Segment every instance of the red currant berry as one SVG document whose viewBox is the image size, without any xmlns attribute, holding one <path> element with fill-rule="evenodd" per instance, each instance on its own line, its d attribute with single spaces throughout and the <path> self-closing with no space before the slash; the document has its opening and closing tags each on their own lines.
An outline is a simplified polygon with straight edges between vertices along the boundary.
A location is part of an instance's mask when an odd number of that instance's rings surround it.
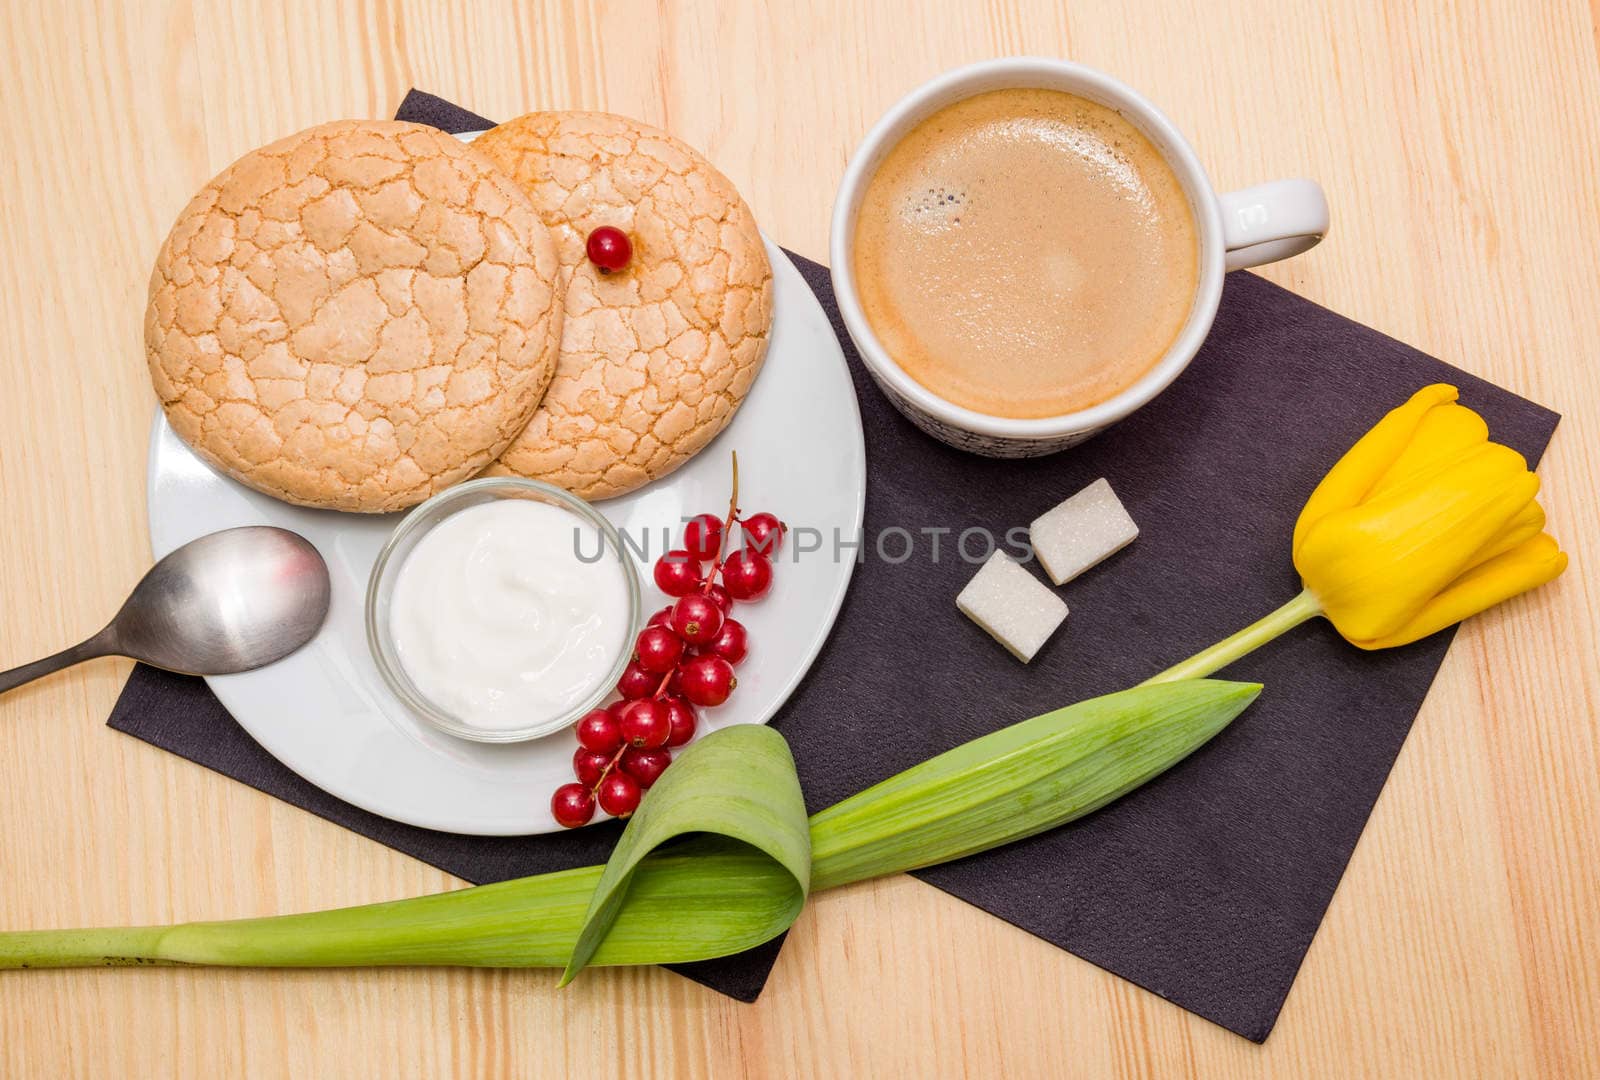
<svg viewBox="0 0 1600 1080">
<path fill-rule="evenodd" d="M 742 520 L 741 525 L 744 536 L 744 546 L 750 550 L 770 558 L 776 558 L 788 527 L 774 515 L 766 512 L 760 512 Z"/>
<path fill-rule="evenodd" d="M 669 604 L 651 616 L 646 625 L 649 626 L 668 626 L 670 623 L 670 619 L 673 607 Z"/>
<path fill-rule="evenodd" d="M 551 806 L 552 813 L 558 823 L 564 827 L 575 828 L 585 825 L 593 818 L 595 807 L 595 797 L 587 787 L 581 783 L 568 783 L 557 788 L 552 797 Z"/>
<path fill-rule="evenodd" d="M 723 534 L 723 522 L 713 514 L 703 513 L 691 519 L 686 523 L 684 535 L 684 546 L 693 556 L 702 561 L 710 561 L 715 559 L 720 551 Z"/>
<path fill-rule="evenodd" d="M 640 667 L 654 675 L 663 675 L 672 670 L 683 654 L 684 641 L 668 626 L 647 626 L 638 636 L 636 643 L 635 660 Z"/>
<path fill-rule="evenodd" d="M 608 709 L 602 708 L 593 710 L 584 716 L 577 725 L 577 737 L 581 748 L 604 754 L 611 754 L 622 746 L 623 741 L 619 724 L 619 718 Z"/>
<path fill-rule="evenodd" d="M 654 693 L 659 684 L 660 674 L 653 674 L 646 670 L 636 661 L 630 661 L 618 681 L 617 690 L 626 699 L 634 700 L 648 697 Z"/>
<path fill-rule="evenodd" d="M 619 748 L 622 744 L 620 729 L 621 718 L 634 699 L 623 698 L 606 706 L 606 711 L 617 726 L 617 742 L 613 749 Z"/>
<path fill-rule="evenodd" d="M 689 660 L 679 669 L 681 673 L 682 693 L 691 703 L 704 707 L 715 707 L 725 702 L 737 683 L 731 665 L 724 659 L 718 656 L 698 656 Z"/>
<path fill-rule="evenodd" d="M 709 644 L 716 639 L 724 620 L 724 615 L 720 608 L 702 593 L 692 593 L 679 599 L 675 604 L 671 624 L 672 630 L 688 644 L 697 646 Z"/>
<path fill-rule="evenodd" d="M 586 252 L 589 259 L 604 273 L 619 271 L 627 267 L 632 255 L 632 244 L 627 234 L 614 226 L 600 226 L 587 235 Z"/>
<path fill-rule="evenodd" d="M 682 687 L 683 661 L 679 665 L 668 678 L 667 690 L 669 695 L 682 696 Z M 693 649 L 686 650 L 686 661 L 689 654 L 695 653 Z"/>
<path fill-rule="evenodd" d="M 632 777 L 618 770 L 613 770 L 600 784 L 596 793 L 600 808 L 607 813 L 619 818 L 630 816 L 637 808 L 642 793 L 638 782 Z"/>
<path fill-rule="evenodd" d="M 713 583 L 704 590 L 704 595 L 714 603 L 725 615 L 732 611 L 733 600 L 724 587 L 720 584 Z"/>
<path fill-rule="evenodd" d="M 671 763 L 671 755 L 665 749 L 647 750 L 636 750 L 630 749 L 623 754 L 620 763 L 622 770 L 637 781 L 641 788 L 649 789 Z"/>
<path fill-rule="evenodd" d="M 656 585 L 666 596 L 681 597 L 698 590 L 702 583 L 702 571 L 700 562 L 683 549 L 666 552 L 655 564 L 653 574 Z"/>
<path fill-rule="evenodd" d="M 573 759 L 574 772 L 579 782 L 592 790 L 600 781 L 612 759 L 612 754 L 594 751 L 580 746 L 575 753 Z"/>
<path fill-rule="evenodd" d="M 743 624 L 734 619 L 730 618 L 725 620 L 717 638 L 707 647 L 708 654 L 718 656 L 732 664 L 736 665 L 744 659 L 748 651 L 747 633 Z"/>
<path fill-rule="evenodd" d="M 667 711 L 670 727 L 670 734 L 665 746 L 676 747 L 688 743 L 693 737 L 697 724 L 697 715 L 693 707 L 681 697 L 676 695 L 666 695 L 661 700 Z"/>
<path fill-rule="evenodd" d="M 666 708 L 657 700 L 648 698 L 634 702 L 624 714 L 621 727 L 623 738 L 629 747 L 644 749 L 655 749 L 664 746 L 670 735 L 671 727 Z"/>
<path fill-rule="evenodd" d="M 773 574 L 770 561 L 764 556 L 748 549 L 741 549 L 732 553 L 722 564 L 723 582 L 731 597 L 737 601 L 752 601 L 760 598 L 771 588 Z"/>
</svg>

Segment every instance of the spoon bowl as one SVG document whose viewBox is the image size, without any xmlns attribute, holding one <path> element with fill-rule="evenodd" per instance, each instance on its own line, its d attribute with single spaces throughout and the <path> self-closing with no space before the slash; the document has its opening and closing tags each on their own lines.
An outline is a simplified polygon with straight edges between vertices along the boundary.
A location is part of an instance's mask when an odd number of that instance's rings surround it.
<svg viewBox="0 0 1600 1080">
<path fill-rule="evenodd" d="M 110 624 L 83 643 L 46 658 L 0 674 L 0 693 L 53 671 L 96 656 L 123 655 L 171 671 L 196 675 L 229 674 L 264 666 L 291 653 L 314 637 L 327 617 L 331 582 L 325 562 L 311 543 L 298 534 L 275 527 L 249 526 L 208 534 L 178 548 L 159 561 L 136 586 Z"/>
</svg>

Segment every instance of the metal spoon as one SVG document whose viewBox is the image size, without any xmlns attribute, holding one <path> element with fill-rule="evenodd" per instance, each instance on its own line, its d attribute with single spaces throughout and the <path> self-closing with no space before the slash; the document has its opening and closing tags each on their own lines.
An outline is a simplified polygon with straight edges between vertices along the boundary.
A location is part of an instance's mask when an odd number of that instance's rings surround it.
<svg viewBox="0 0 1600 1080">
<path fill-rule="evenodd" d="M 200 675 L 225 674 L 253 669 L 284 657 L 310 640 L 320 628 L 329 608 L 330 580 L 325 561 L 309 541 L 295 533 L 274 527 L 256 526 L 219 531 L 196 539 L 163 557 L 140 581 L 110 624 L 80 645 L 0 674 L 0 693 L 81 661 L 107 655 L 123 655 L 175 672 Z"/>
</svg>

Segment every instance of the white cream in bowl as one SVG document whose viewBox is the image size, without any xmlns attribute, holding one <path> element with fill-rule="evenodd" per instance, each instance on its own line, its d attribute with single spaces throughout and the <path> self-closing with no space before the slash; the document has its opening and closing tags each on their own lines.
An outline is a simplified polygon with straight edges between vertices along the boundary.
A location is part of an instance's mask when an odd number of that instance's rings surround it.
<svg viewBox="0 0 1600 1080">
<path fill-rule="evenodd" d="M 419 539 L 397 571 L 389 607 L 390 634 L 398 661 L 417 690 L 468 726 L 488 732 L 520 730 L 567 713 L 596 693 L 612 672 L 632 632 L 628 581 L 618 556 L 589 523 L 565 508 L 534 500 L 504 499 L 471 506 L 447 516 Z"/>
</svg>

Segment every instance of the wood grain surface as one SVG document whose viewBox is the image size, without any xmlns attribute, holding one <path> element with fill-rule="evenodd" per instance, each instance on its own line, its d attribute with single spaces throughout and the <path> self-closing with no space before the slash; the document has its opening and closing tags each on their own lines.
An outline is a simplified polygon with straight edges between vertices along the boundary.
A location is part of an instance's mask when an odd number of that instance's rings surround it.
<svg viewBox="0 0 1600 1080">
<path fill-rule="evenodd" d="M 1579 1076 L 1600 1074 L 1600 680 L 1596 631 L 1600 538 L 1600 300 L 1600 84 L 1595 11 L 1574 0 L 1476 2 L 1023 0 L 931 5 L 874 2 L 429 4 L 219 0 L 4 0 L 0 23 L 0 665 L 28 660 L 93 631 L 150 562 L 144 509 L 145 441 L 154 404 L 140 349 L 148 264 L 193 189 L 245 150 L 327 118 L 389 116 L 408 86 L 427 88 L 497 118 L 536 108 L 605 108 L 661 125 L 702 149 L 737 182 L 770 236 L 821 260 L 833 191 L 854 143 L 899 95 L 951 65 L 1015 52 L 1061 55 L 1107 69 L 1147 92 L 1189 135 L 1221 188 L 1299 173 L 1321 179 L 1333 209 L 1333 233 L 1315 252 L 1266 271 L 1277 282 L 1566 413 L 1542 471 L 1551 526 L 1574 560 L 1563 580 L 1472 622 L 1459 637 L 1379 803 L 1273 1036 L 1259 1048 L 918 882 L 902 877 L 822 895 L 799 920 L 760 1002 L 743 1006 L 660 970 L 597 971 L 559 992 L 552 972 L 123 970 L 0 974 L 0 1073 L 7 1077 L 159 1075 L 986 1076 Z M 456 884 L 444 874 L 102 726 L 129 665 L 107 659 L 0 698 L 0 927 L 26 928 L 266 914 L 420 894 Z"/>
</svg>

